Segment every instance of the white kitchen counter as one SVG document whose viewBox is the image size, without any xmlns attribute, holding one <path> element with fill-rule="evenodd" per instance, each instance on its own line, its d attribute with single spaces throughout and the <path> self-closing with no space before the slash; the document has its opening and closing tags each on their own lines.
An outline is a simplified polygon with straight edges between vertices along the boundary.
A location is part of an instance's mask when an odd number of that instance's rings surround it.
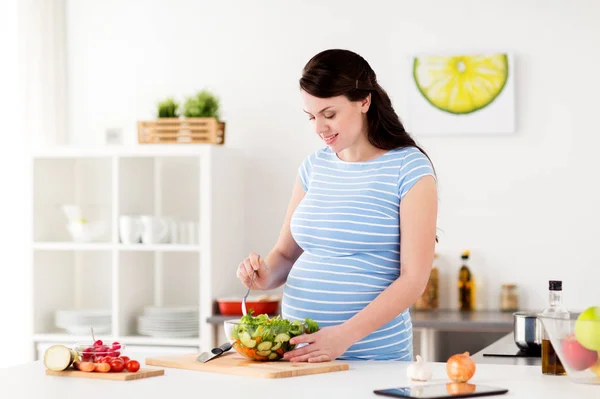
<svg viewBox="0 0 600 399">
<path fill-rule="evenodd" d="M 287 399 L 300 398 L 384 398 L 373 393 L 374 389 L 390 388 L 407 384 L 406 373 L 407 363 L 383 362 L 369 362 L 351 363 L 350 370 L 324 374 L 278 379 L 264 379 L 167 368 L 164 376 L 132 381 L 115 381 L 45 376 L 43 363 L 37 362 L 28 364 L 0 370 L 0 384 L 2 395 L 12 399 L 29 398 L 63 399 L 71 395 L 88 399 L 125 398 L 165 399 L 175 396 L 229 398 L 241 399 L 283 396 Z M 572 383 L 566 376 L 543 376 L 537 366 L 480 364 L 471 382 L 495 386 L 509 389 L 509 393 L 495 397 L 530 399 L 534 398 L 557 399 L 570 398 L 585 399 L 600 398 L 600 385 L 584 385 Z M 433 379 L 429 383 L 448 382 L 444 363 L 432 363 Z"/>
</svg>

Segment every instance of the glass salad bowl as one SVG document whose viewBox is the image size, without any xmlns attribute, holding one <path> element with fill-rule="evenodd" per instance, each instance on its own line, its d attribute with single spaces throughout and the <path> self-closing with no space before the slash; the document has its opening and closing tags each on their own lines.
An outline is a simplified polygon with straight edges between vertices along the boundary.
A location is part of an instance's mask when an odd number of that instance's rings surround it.
<svg viewBox="0 0 600 399">
<path fill-rule="evenodd" d="M 538 315 L 554 349 L 564 368 L 569 379 L 575 383 L 590 384 L 600 384 L 600 319 L 585 313 L 571 313 L 569 319 L 560 319 L 542 315 Z M 600 312 L 596 315 L 600 316 Z"/>
<path fill-rule="evenodd" d="M 308 333 L 313 333 L 319 330 L 318 324 L 310 319 L 303 321 L 297 320 L 291 321 L 277 316 L 270 319 L 265 313 L 255 317 L 249 314 L 237 320 L 229 320 L 224 322 L 224 329 L 227 339 L 231 342 L 234 349 L 240 354 L 250 360 L 257 361 L 276 361 L 282 359 L 284 354 L 296 347 L 289 342 L 292 337 Z"/>
<path fill-rule="evenodd" d="M 93 343 L 87 342 L 78 342 L 74 344 L 74 349 L 78 354 L 81 361 L 98 362 L 103 358 L 108 356 L 113 358 L 120 357 L 123 353 L 126 346 L 125 344 L 114 341 L 108 341 L 104 343 L 100 340 Z"/>
</svg>

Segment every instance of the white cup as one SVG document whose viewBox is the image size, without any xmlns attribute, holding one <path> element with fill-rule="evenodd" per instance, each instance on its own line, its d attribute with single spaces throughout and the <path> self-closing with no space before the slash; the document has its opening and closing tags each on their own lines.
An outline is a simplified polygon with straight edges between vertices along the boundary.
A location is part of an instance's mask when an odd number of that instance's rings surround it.
<svg viewBox="0 0 600 399">
<path fill-rule="evenodd" d="M 194 222 L 190 221 L 181 221 L 178 226 L 179 236 L 179 242 L 183 244 L 190 245 L 194 245 L 198 244 L 198 224 Z"/>
<path fill-rule="evenodd" d="M 179 231 L 177 221 L 172 217 L 165 217 L 164 219 L 168 225 L 168 231 L 169 229 L 168 236 L 166 242 L 173 244 L 181 243 L 180 242 Z"/>
<path fill-rule="evenodd" d="M 141 222 L 143 227 L 142 237 L 142 242 L 149 245 L 163 243 L 166 241 L 169 235 L 169 225 L 167 221 L 163 218 L 147 215 L 145 215 L 140 217 Z"/>
<path fill-rule="evenodd" d="M 143 230 L 143 226 L 139 218 L 131 216 L 124 215 L 119 217 L 119 234 L 121 243 L 126 244 L 138 244 L 141 238 Z"/>
</svg>

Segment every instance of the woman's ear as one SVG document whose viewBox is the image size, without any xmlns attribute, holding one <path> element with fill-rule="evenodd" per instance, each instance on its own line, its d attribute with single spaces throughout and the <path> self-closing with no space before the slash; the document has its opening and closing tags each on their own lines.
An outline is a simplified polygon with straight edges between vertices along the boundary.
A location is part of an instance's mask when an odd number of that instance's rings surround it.
<svg viewBox="0 0 600 399">
<path fill-rule="evenodd" d="M 369 109 L 371 104 L 371 93 L 369 93 L 364 99 L 360 100 L 361 104 L 361 112 L 366 114 Z"/>
</svg>

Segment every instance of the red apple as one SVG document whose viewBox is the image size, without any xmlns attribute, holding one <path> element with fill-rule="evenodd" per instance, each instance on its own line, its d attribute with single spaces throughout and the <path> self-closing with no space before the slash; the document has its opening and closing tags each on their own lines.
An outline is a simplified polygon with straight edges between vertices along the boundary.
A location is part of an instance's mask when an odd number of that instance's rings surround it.
<svg viewBox="0 0 600 399">
<path fill-rule="evenodd" d="M 585 370 L 595 364 L 598 359 L 598 352 L 587 349 L 580 344 L 576 339 L 574 335 L 572 335 L 562 341 L 562 352 L 568 366 L 577 371 Z"/>
</svg>

